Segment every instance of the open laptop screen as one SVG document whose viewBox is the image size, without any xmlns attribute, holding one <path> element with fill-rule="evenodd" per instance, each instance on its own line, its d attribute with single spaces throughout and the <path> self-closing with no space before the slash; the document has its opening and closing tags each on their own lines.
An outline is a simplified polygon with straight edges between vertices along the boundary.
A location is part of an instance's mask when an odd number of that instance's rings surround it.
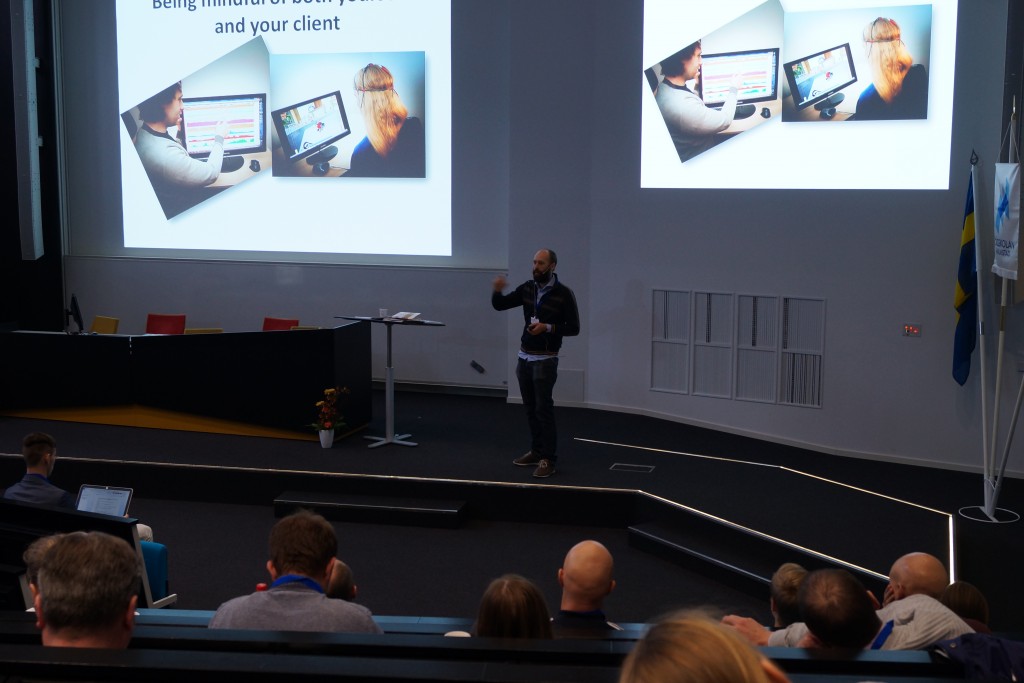
<svg viewBox="0 0 1024 683">
<path fill-rule="evenodd" d="M 133 491 L 131 488 L 91 485 L 81 485 L 78 496 L 76 507 L 79 511 L 83 511 L 116 516 L 124 516 L 127 512 Z"/>
</svg>

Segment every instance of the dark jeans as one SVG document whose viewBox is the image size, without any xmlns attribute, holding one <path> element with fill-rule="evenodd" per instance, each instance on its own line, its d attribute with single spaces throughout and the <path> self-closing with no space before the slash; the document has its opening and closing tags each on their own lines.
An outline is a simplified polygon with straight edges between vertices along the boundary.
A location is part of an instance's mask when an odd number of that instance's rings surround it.
<svg viewBox="0 0 1024 683">
<path fill-rule="evenodd" d="M 557 377 L 558 357 L 554 356 L 540 361 L 529 361 L 519 358 L 516 373 L 524 406 L 526 411 L 531 434 L 531 451 L 541 457 L 554 462 L 557 458 L 556 454 L 557 438 L 552 393 Z"/>
</svg>

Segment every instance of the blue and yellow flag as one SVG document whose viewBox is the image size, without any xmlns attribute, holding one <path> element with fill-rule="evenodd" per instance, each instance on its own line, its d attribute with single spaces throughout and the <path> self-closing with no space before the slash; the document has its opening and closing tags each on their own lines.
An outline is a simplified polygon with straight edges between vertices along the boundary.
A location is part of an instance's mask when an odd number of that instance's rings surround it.
<svg viewBox="0 0 1024 683">
<path fill-rule="evenodd" d="M 957 318 L 955 332 L 952 374 L 955 380 L 961 385 L 965 383 L 970 373 L 971 355 L 975 349 L 977 337 L 977 270 L 975 250 L 975 211 L 972 168 L 972 174 L 969 183 L 965 208 L 955 295 L 955 307 Z"/>
</svg>

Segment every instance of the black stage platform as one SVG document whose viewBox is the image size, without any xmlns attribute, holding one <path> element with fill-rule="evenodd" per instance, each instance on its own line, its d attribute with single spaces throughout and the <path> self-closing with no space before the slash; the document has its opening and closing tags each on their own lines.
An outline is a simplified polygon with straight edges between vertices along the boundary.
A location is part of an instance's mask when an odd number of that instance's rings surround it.
<svg viewBox="0 0 1024 683">
<path fill-rule="evenodd" d="M 398 393 L 396 431 L 411 434 L 417 448 L 392 445 L 371 449 L 358 433 L 325 450 L 317 442 L 207 434 L 0 417 L 0 442 L 11 456 L 0 458 L 2 480 L 12 479 L 21 467 L 15 455 L 22 435 L 32 430 L 47 431 L 58 437 L 60 458 L 55 480 L 69 489 L 85 482 L 134 486 L 137 498 L 268 506 L 285 493 L 314 507 L 332 500 L 342 506 L 323 510 L 353 521 L 457 526 L 467 519 L 532 523 L 543 522 L 628 529 L 631 544 L 679 562 L 708 566 L 750 595 L 765 595 L 764 581 L 781 561 L 798 561 L 810 567 L 837 564 L 853 569 L 871 587 L 879 591 L 892 560 L 911 550 L 931 552 L 954 566 L 958 576 L 984 588 L 993 603 L 993 620 L 1005 630 L 1019 630 L 1015 574 L 1024 535 L 1021 525 L 982 524 L 958 517 L 957 509 L 981 502 L 981 475 L 832 456 L 635 415 L 580 409 L 558 408 L 560 455 L 557 474 L 546 480 L 533 479 L 530 468 L 514 467 L 510 461 L 528 448 L 522 408 L 498 398 L 405 391 Z M 458 519 L 438 523 L 401 517 L 393 508 L 431 507 L 422 503 L 436 500 L 443 509 L 459 506 Z M 1021 510 L 1023 497 L 1019 480 L 1009 480 L 1004 490 L 1001 506 Z M 379 434 L 383 427 L 381 392 L 375 392 L 375 420 L 365 434 Z M 393 519 L 373 518 L 374 499 L 390 510 Z"/>
</svg>

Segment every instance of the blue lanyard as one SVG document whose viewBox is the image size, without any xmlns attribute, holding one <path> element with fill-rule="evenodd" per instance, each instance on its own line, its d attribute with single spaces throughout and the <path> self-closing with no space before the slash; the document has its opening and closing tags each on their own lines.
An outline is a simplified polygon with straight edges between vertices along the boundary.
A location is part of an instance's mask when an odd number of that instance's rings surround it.
<svg viewBox="0 0 1024 683">
<path fill-rule="evenodd" d="M 894 627 L 894 620 L 889 620 L 882 628 L 869 648 L 875 650 L 881 649 L 883 645 L 892 632 Z"/>
<path fill-rule="evenodd" d="M 294 583 L 300 583 L 320 593 L 325 593 L 319 583 L 308 577 L 294 574 L 289 574 L 280 577 L 271 584 L 271 588 Z"/>
</svg>

